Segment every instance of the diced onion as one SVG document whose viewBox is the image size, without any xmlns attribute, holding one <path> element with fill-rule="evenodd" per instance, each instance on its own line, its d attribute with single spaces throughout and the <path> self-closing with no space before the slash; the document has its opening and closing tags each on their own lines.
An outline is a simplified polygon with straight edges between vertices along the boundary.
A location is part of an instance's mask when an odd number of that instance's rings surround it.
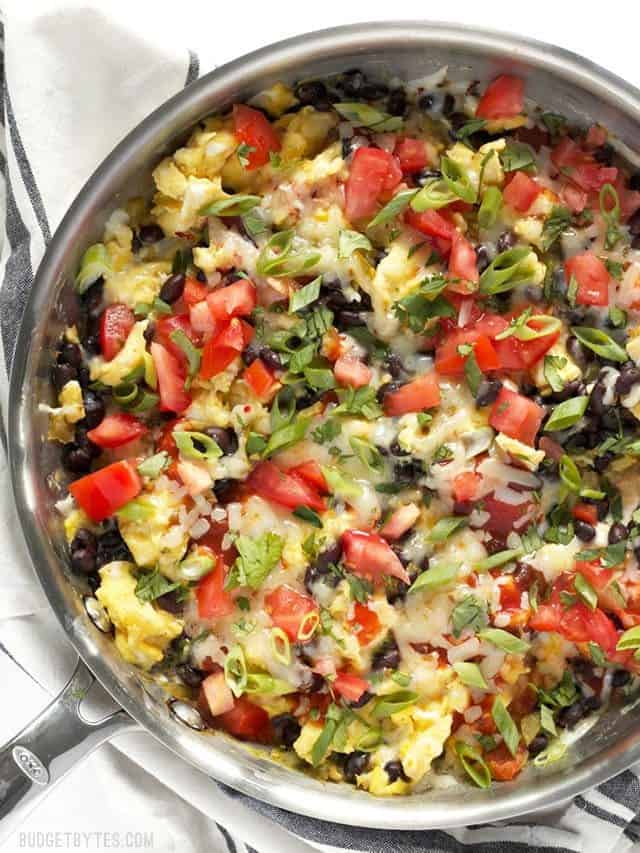
<svg viewBox="0 0 640 853">
<path fill-rule="evenodd" d="M 464 711 L 464 718 L 466 723 L 471 724 L 477 720 L 481 717 L 483 712 L 481 707 L 477 705 L 473 705 Z"/>
<path fill-rule="evenodd" d="M 477 637 L 472 637 L 457 646 L 452 646 L 447 653 L 448 660 L 452 664 L 458 661 L 463 661 L 476 656 L 478 654 L 480 646 L 480 642 Z"/>
</svg>

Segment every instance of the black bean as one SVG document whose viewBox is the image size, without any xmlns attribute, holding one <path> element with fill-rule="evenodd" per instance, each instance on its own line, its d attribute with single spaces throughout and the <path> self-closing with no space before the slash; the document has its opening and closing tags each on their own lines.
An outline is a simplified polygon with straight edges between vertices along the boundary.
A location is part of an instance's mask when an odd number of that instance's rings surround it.
<svg viewBox="0 0 640 853">
<path fill-rule="evenodd" d="M 186 281 L 185 275 L 181 273 L 175 273 L 168 277 L 162 286 L 159 294 L 159 298 L 168 304 L 172 304 L 181 298 L 183 293 Z"/>
<path fill-rule="evenodd" d="M 94 534 L 89 530 L 85 528 L 81 528 L 77 532 L 70 545 L 70 559 L 72 569 L 79 574 L 89 575 L 96 571 L 97 540 Z"/>
<path fill-rule="evenodd" d="M 337 85 L 347 94 L 351 96 L 357 96 L 365 85 L 366 83 L 366 78 L 362 71 L 358 69 L 351 69 L 344 72 L 340 80 Z"/>
<path fill-rule="evenodd" d="M 397 381 L 385 383 L 379 387 L 376 394 L 378 402 L 383 403 L 385 395 L 392 392 L 396 391 L 402 387 L 402 383 Z"/>
<path fill-rule="evenodd" d="M 547 398 L 555 403 L 564 401 L 572 397 L 581 395 L 584 391 L 584 386 L 580 379 L 575 379 L 564 386 L 561 391 L 554 392 Z"/>
<path fill-rule="evenodd" d="M 614 150 L 610 144 L 605 143 L 594 150 L 593 155 L 597 162 L 609 166 L 612 164 L 614 154 Z"/>
<path fill-rule="evenodd" d="M 572 336 L 568 338 L 567 345 L 567 350 L 569 354 L 579 367 L 584 368 L 591 359 L 590 351 L 582 345 L 580 341 Z"/>
<path fill-rule="evenodd" d="M 98 537 L 97 554 L 97 567 L 100 568 L 108 563 L 115 561 L 132 561 L 132 556 L 115 522 L 108 522 L 105 531 Z"/>
<path fill-rule="evenodd" d="M 294 742 L 298 739 L 301 730 L 301 726 L 295 717 L 289 713 L 282 713 L 272 718 L 271 722 L 276 742 L 277 743 L 286 747 L 292 747 Z"/>
<path fill-rule="evenodd" d="M 628 536 L 628 529 L 622 522 L 616 522 L 610 527 L 608 535 L 608 544 L 613 545 L 626 540 Z"/>
<path fill-rule="evenodd" d="M 560 710 L 557 716 L 557 723 L 560 728 L 573 728 L 586 715 L 582 699 L 579 699 L 571 705 Z"/>
<path fill-rule="evenodd" d="M 475 506 L 475 502 L 471 500 L 455 500 L 453 506 L 453 514 L 459 516 L 466 516 L 470 515 L 473 511 Z"/>
<path fill-rule="evenodd" d="M 362 314 L 352 310 L 344 310 L 334 316 L 334 324 L 338 330 L 346 329 L 366 326 L 366 321 Z"/>
<path fill-rule="evenodd" d="M 377 100 L 386 96 L 389 92 L 389 88 L 386 84 L 379 82 L 366 82 L 361 91 L 362 98 L 370 101 Z"/>
<path fill-rule="evenodd" d="M 584 716 L 600 709 L 602 705 L 602 701 L 598 695 L 594 694 L 593 695 L 585 697 L 581 700 L 582 702 L 583 714 Z"/>
<path fill-rule="evenodd" d="M 177 666 L 176 669 L 177 674 L 186 685 L 192 688 L 198 688 L 204 679 L 205 673 L 189 664 L 185 663 Z"/>
<path fill-rule="evenodd" d="M 138 235 L 141 243 L 150 244 L 158 242 L 164 239 L 165 235 L 161 227 L 156 224 L 147 224 L 140 227 L 138 231 Z"/>
<path fill-rule="evenodd" d="M 635 191 L 640 191 L 640 172 L 635 172 L 629 177 L 628 184 L 628 189 Z"/>
<path fill-rule="evenodd" d="M 419 479 L 424 476 L 424 465 L 421 459 L 410 458 L 398 462 L 394 464 L 394 475 L 395 479 L 401 482 L 414 483 Z"/>
<path fill-rule="evenodd" d="M 396 578 L 389 578 L 385 584 L 385 593 L 388 603 L 392 605 L 400 601 L 405 601 L 410 585 Z"/>
<path fill-rule="evenodd" d="M 627 223 L 629 230 L 630 234 L 634 237 L 640 236 L 640 210 L 638 210 L 630 217 Z"/>
<path fill-rule="evenodd" d="M 97 427 L 104 417 L 105 413 L 105 405 L 101 396 L 90 389 L 86 389 L 83 395 L 83 400 L 85 411 L 85 417 L 87 425 L 90 429 Z"/>
<path fill-rule="evenodd" d="M 429 111 L 433 108 L 434 104 L 434 97 L 433 93 L 428 93 L 421 95 L 416 105 L 421 109 L 425 111 Z"/>
<path fill-rule="evenodd" d="M 296 412 L 307 408 L 313 405 L 323 397 L 324 392 L 320 390 L 315 391 L 311 390 L 308 390 L 296 399 L 295 406 L 296 404 Z"/>
<path fill-rule="evenodd" d="M 450 116 L 455 110 L 456 104 L 455 97 L 450 93 L 446 93 L 443 101 L 442 108 L 442 112 L 445 117 Z"/>
<path fill-rule="evenodd" d="M 394 116 L 403 116 L 407 107 L 407 98 L 405 90 L 402 88 L 397 88 L 391 92 L 387 100 L 387 109 L 388 113 Z"/>
<path fill-rule="evenodd" d="M 61 346 L 58 353 L 57 360 L 58 364 L 63 364 L 70 365 L 76 368 L 80 367 L 82 363 L 82 353 L 80 348 L 77 344 L 69 342 L 64 342 Z"/>
<path fill-rule="evenodd" d="M 237 434 L 232 428 L 210 427 L 205 430 L 205 433 L 217 443 L 224 456 L 231 455 L 237 451 L 239 444 Z"/>
<path fill-rule="evenodd" d="M 279 370 L 282 366 L 280 356 L 272 349 L 254 339 L 244 350 L 242 357 L 245 364 L 249 365 L 259 357 L 263 361 L 265 365 L 269 367 L 273 370 Z"/>
<path fill-rule="evenodd" d="M 173 614 L 174 615 L 178 615 L 182 613 L 184 604 L 181 600 L 177 590 L 172 590 L 160 596 L 156 599 L 156 602 L 160 608 Z"/>
<path fill-rule="evenodd" d="M 623 364 L 620 370 L 620 374 L 616 381 L 615 388 L 615 392 L 619 395 L 625 395 L 629 393 L 634 385 L 640 382 L 640 368 L 630 361 Z"/>
<path fill-rule="evenodd" d="M 100 278 L 90 286 L 81 298 L 83 309 L 85 314 L 92 319 L 97 319 L 101 313 L 102 309 L 104 283 L 102 278 Z"/>
<path fill-rule="evenodd" d="M 403 377 L 406 372 L 401 359 L 397 353 L 390 352 L 385 358 L 383 362 L 384 366 L 395 380 Z"/>
<path fill-rule="evenodd" d="M 370 757 L 369 753 L 362 751 L 356 750 L 345 757 L 343 768 L 343 775 L 346 782 L 353 784 L 356 782 L 356 777 L 367 771 L 370 764 Z"/>
<path fill-rule="evenodd" d="M 592 525 L 582 520 L 574 520 L 574 532 L 578 539 L 583 542 L 589 542 L 596 536 L 596 530 Z"/>
<path fill-rule="evenodd" d="M 528 747 L 530 755 L 534 756 L 545 750 L 549 744 L 549 736 L 543 732 L 539 732 L 532 740 Z"/>
<path fill-rule="evenodd" d="M 603 415 L 605 411 L 605 407 L 604 398 L 607 392 L 607 387 L 602 380 L 598 380 L 593 387 L 589 398 L 588 409 L 595 414 L 599 416 Z"/>
<path fill-rule="evenodd" d="M 389 447 L 389 453 L 394 456 L 404 457 L 409 455 L 409 453 L 401 447 L 399 443 L 396 438 Z"/>
<path fill-rule="evenodd" d="M 363 707 L 372 699 L 374 694 L 369 691 L 365 690 L 362 694 L 359 699 L 348 703 L 350 708 L 358 709 Z"/>
<path fill-rule="evenodd" d="M 384 769 L 387 774 L 390 784 L 400 779 L 405 782 L 409 782 L 410 781 L 405 772 L 401 760 L 391 760 L 385 764 Z"/>
<path fill-rule="evenodd" d="M 213 486 L 213 491 L 218 501 L 223 502 L 229 499 L 232 491 L 236 484 L 236 480 L 229 478 L 223 478 L 216 481 Z"/>
<path fill-rule="evenodd" d="M 325 682 L 322 676 L 318 673 L 316 673 L 309 669 L 307 675 L 308 675 L 308 679 L 301 683 L 299 687 L 300 692 L 305 693 L 316 693 L 322 691 L 325 686 Z"/>
<path fill-rule="evenodd" d="M 594 468 L 597 473 L 604 473 L 610 464 L 614 457 L 614 454 L 610 452 L 606 452 L 599 455 L 594 459 Z"/>
<path fill-rule="evenodd" d="M 618 669 L 613 672 L 611 684 L 613 688 L 619 688 L 624 686 L 629 683 L 631 679 L 631 675 L 629 671 L 624 669 Z"/>
<path fill-rule="evenodd" d="M 78 376 L 77 368 L 69 364 L 57 364 L 52 366 L 52 381 L 57 391 L 59 391 L 70 381 L 77 380 Z"/>
<path fill-rule="evenodd" d="M 400 651 L 396 641 L 391 633 L 380 647 L 376 651 L 373 655 L 371 665 L 372 670 L 376 671 L 384 669 L 397 669 L 400 663 Z"/>
<path fill-rule="evenodd" d="M 503 384 L 498 380 L 487 380 L 485 379 L 480 382 L 476 396 L 476 404 L 481 407 L 487 406 L 493 403 L 497 399 Z"/>
<path fill-rule="evenodd" d="M 66 444 L 62 451 L 62 464 L 65 469 L 76 474 L 83 474 L 89 472 L 92 462 L 92 455 L 85 447 L 79 447 L 76 443 Z"/>
<path fill-rule="evenodd" d="M 502 233 L 499 237 L 496 244 L 496 249 L 499 254 L 515 246 L 517 239 L 514 233 L 510 230 Z"/>
<path fill-rule="evenodd" d="M 424 169 L 413 176 L 414 181 L 417 185 L 422 187 L 432 180 L 441 178 L 442 174 L 440 170 L 428 169 Z"/>
<path fill-rule="evenodd" d="M 542 287 L 538 285 L 527 285 L 524 289 L 524 294 L 527 299 L 531 302 L 535 303 L 539 303 L 543 301 L 544 297 L 544 293 Z"/>
<path fill-rule="evenodd" d="M 475 248 L 477 267 L 478 273 L 482 274 L 490 264 L 490 260 L 487 247 L 483 244 L 481 244 Z"/>
<path fill-rule="evenodd" d="M 338 585 L 340 578 L 337 572 L 331 571 L 330 566 L 338 563 L 341 557 L 342 550 L 339 541 L 335 544 L 319 554 L 315 561 L 308 566 L 305 573 L 304 583 L 307 590 L 311 593 L 313 585 L 321 580 L 329 586 L 334 588 Z"/>
<path fill-rule="evenodd" d="M 320 106 L 324 108 L 328 103 L 327 87 L 320 81 L 306 81 L 296 85 L 295 94 L 297 98 L 303 105 Z"/>
</svg>

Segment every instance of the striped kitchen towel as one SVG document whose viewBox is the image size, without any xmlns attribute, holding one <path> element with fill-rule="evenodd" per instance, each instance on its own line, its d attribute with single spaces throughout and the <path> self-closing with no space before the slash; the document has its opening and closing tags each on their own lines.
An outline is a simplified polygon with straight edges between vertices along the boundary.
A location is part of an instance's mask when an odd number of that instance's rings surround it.
<svg viewBox="0 0 640 853">
<path fill-rule="evenodd" d="M 48 3 L 43 13 L 28 15 L 17 0 L 4 0 L 6 39 L 2 52 L 2 110 L 0 134 L 0 197 L 2 253 L 0 259 L 0 337 L 6 368 L 10 369 L 18 327 L 35 271 L 54 230 L 71 201 L 95 167 L 127 131 L 164 100 L 200 75 L 198 56 L 175 46 L 168 14 L 166 39 L 154 42 L 129 30 L 123 20 L 113 20 L 97 2 L 83 6 Z M 161 781 L 218 824 L 217 847 L 230 853 L 293 853 L 314 848 L 324 851 L 346 850 L 373 853 L 515 853 L 526 849 L 605 853 L 627 853 L 640 838 L 640 824 L 634 820 L 640 806 L 640 781 L 634 768 L 552 812 L 503 823 L 445 831 L 390 832 L 352 828 L 293 815 L 215 785 L 143 734 L 124 737 L 118 747 L 150 774 L 149 806 Z M 16 525 L 10 501 L 5 464 L 0 472 L 0 553 L 12 555 L 4 573 L 4 596 L 0 608 L 0 642 L 9 654 L 30 673 L 39 673 L 38 681 L 53 692 L 55 686 L 48 680 L 57 659 L 66 660 L 71 653 L 35 582 L 22 544 L 16 541 Z M 126 785 L 126 764 L 115 762 L 100 768 L 110 786 Z M 0 401 L 6 403 L 6 374 L 2 370 Z M 17 701 L 18 692 L 6 691 L 4 703 Z"/>
</svg>

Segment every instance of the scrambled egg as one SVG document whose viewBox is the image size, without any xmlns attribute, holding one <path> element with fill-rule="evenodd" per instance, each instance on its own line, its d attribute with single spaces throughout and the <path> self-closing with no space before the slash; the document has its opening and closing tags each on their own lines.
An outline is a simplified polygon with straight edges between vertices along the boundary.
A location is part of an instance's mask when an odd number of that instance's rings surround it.
<svg viewBox="0 0 640 853">
<path fill-rule="evenodd" d="M 110 361 L 105 361 L 101 355 L 92 359 L 90 365 L 91 381 L 99 381 L 110 386 L 116 386 L 122 383 L 131 372 L 143 365 L 145 361 L 146 343 L 144 336 L 149 321 L 145 319 L 135 323 L 121 351 Z"/>
<path fill-rule="evenodd" d="M 132 573 L 134 565 L 126 562 L 116 561 L 105 565 L 100 571 L 101 583 L 95 595 L 107 611 L 116 629 L 115 638 L 116 647 L 125 660 L 146 669 L 161 661 L 168 644 L 182 633 L 182 622 L 170 614 L 151 603 L 141 601 L 135 596 L 136 581 Z"/>
<path fill-rule="evenodd" d="M 77 380 L 71 380 L 64 385 L 58 396 L 60 408 L 48 409 L 50 415 L 49 424 L 48 439 L 65 444 L 73 441 L 75 432 L 74 425 L 85 417 L 85 412 L 81 386 Z"/>
</svg>

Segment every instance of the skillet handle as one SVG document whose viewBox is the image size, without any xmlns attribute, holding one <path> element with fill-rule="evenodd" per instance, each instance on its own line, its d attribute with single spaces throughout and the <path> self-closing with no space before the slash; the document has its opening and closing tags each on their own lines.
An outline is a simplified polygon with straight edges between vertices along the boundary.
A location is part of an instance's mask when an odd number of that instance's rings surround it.
<svg viewBox="0 0 640 853">
<path fill-rule="evenodd" d="M 30 723 L 0 750 L 0 844 L 19 827 L 26 817 L 65 775 L 102 743 L 119 733 L 135 729 L 137 724 L 121 709 L 96 722 L 90 722 L 82 718 L 80 704 L 96 679 L 80 660 L 71 678 L 56 698 Z"/>
</svg>

